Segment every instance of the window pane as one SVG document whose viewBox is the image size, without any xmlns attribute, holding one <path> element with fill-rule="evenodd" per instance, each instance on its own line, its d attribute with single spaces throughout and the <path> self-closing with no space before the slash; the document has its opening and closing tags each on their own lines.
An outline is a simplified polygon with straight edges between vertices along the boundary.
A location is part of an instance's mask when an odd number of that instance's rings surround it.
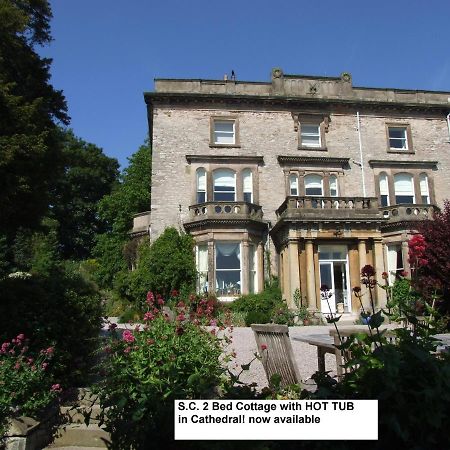
<svg viewBox="0 0 450 450">
<path fill-rule="evenodd" d="M 206 201 L 206 193 L 204 192 L 199 191 L 198 193 L 197 191 L 197 203 L 202 203 Z"/>
<path fill-rule="evenodd" d="M 216 257 L 216 292 L 218 296 L 239 295 L 241 291 L 240 268 L 240 243 L 238 242 L 215 243 Z"/>
<path fill-rule="evenodd" d="M 234 202 L 235 200 L 235 195 L 233 191 L 232 193 L 226 192 L 214 192 L 214 201 L 221 201 Z"/>
<path fill-rule="evenodd" d="M 290 175 L 289 179 L 290 189 L 290 195 L 297 196 L 298 194 L 298 179 L 297 175 Z"/>
<path fill-rule="evenodd" d="M 243 187 L 244 201 L 251 202 L 252 202 L 252 175 L 251 170 L 247 169 L 243 171 Z"/>
<path fill-rule="evenodd" d="M 330 177 L 330 195 L 335 197 L 338 196 L 338 192 L 337 177 L 333 175 L 331 176 Z"/>
<path fill-rule="evenodd" d="M 230 135 L 231 134 L 219 133 L 215 133 L 215 143 L 220 144 L 234 144 L 234 134 Z"/>
<path fill-rule="evenodd" d="M 301 127 L 301 131 L 302 135 L 305 134 L 314 134 L 319 135 L 319 125 L 306 124 L 302 124 Z"/>
<path fill-rule="evenodd" d="M 306 136 L 302 135 L 302 145 L 307 146 L 320 146 L 320 137 L 318 136 Z"/>
<path fill-rule="evenodd" d="M 196 260 L 197 265 L 198 279 L 197 288 L 200 293 L 208 291 L 208 250 L 207 245 L 198 245 L 197 248 L 197 262 Z"/>
<path fill-rule="evenodd" d="M 421 196 L 422 205 L 423 204 L 430 204 L 430 201 L 428 196 Z"/>
<path fill-rule="evenodd" d="M 305 190 L 305 194 L 309 196 L 322 196 L 322 188 L 306 188 Z"/>
<path fill-rule="evenodd" d="M 214 121 L 214 142 L 220 144 L 234 144 L 235 140 L 234 125 L 234 121 Z"/>
<path fill-rule="evenodd" d="M 398 128 L 390 127 L 389 130 L 389 137 L 392 138 L 398 138 L 405 139 L 406 137 L 406 129 L 404 128 Z"/>
<path fill-rule="evenodd" d="M 389 142 L 390 148 L 399 149 L 407 149 L 407 131 L 405 127 L 389 127 L 388 131 L 389 133 Z"/>
<path fill-rule="evenodd" d="M 381 195 L 381 206 L 384 207 L 389 206 L 388 197 L 387 195 Z"/>
<path fill-rule="evenodd" d="M 223 132 L 234 133 L 234 121 L 214 121 L 215 131 L 218 132 Z"/>
<path fill-rule="evenodd" d="M 256 291 L 257 282 L 256 275 L 256 248 L 254 245 L 250 245 L 249 248 L 249 292 L 251 293 L 255 293 Z"/>
<path fill-rule="evenodd" d="M 414 197 L 412 196 L 410 196 L 396 195 L 396 203 L 399 204 L 413 204 L 414 202 Z"/>
</svg>

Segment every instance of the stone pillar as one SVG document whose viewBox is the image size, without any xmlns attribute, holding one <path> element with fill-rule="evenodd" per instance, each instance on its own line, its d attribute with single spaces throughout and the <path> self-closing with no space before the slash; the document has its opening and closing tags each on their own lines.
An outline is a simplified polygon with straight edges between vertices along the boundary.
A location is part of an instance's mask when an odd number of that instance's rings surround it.
<svg viewBox="0 0 450 450">
<path fill-rule="evenodd" d="M 417 172 L 413 177 L 414 191 L 415 203 L 417 204 L 421 204 L 422 202 L 420 187 L 420 182 L 419 175 Z"/>
<path fill-rule="evenodd" d="M 287 300 L 289 308 L 295 308 L 295 304 L 293 300 L 293 297 L 296 289 L 300 287 L 299 259 L 298 242 L 297 240 L 290 240 L 288 245 L 289 255 L 289 276 L 290 294 Z"/>
<path fill-rule="evenodd" d="M 359 272 L 361 272 L 362 267 L 363 267 L 367 264 L 366 251 L 366 240 L 362 239 L 358 239 L 358 245 L 359 265 Z"/>
<path fill-rule="evenodd" d="M 246 239 L 242 243 L 241 266 L 241 272 L 242 276 L 241 283 L 241 294 L 245 295 L 249 293 L 249 243 Z"/>
<path fill-rule="evenodd" d="M 403 261 L 403 267 L 404 271 L 408 272 L 408 276 L 411 276 L 411 268 L 409 262 L 409 250 L 408 241 L 404 240 L 401 244 L 402 257 Z"/>
<path fill-rule="evenodd" d="M 383 252 L 383 246 L 381 238 L 375 238 L 373 250 L 374 254 L 374 268 L 376 272 L 376 279 L 379 284 L 384 285 L 385 282 L 382 278 L 382 274 L 385 270 Z M 386 304 L 386 293 L 384 289 L 377 285 L 376 290 L 376 294 L 377 302 L 376 306 L 379 308 L 385 308 Z"/>
<path fill-rule="evenodd" d="M 263 242 L 260 242 L 257 247 L 256 254 L 256 259 L 257 281 L 257 291 L 258 293 L 263 291 L 264 287 L 264 246 Z"/>
<path fill-rule="evenodd" d="M 306 293 L 307 297 L 308 309 L 313 310 L 319 310 L 317 303 L 316 296 L 315 275 L 314 264 L 313 241 L 309 239 L 305 242 L 306 262 L 306 285 L 307 291 Z"/>
<path fill-rule="evenodd" d="M 213 172 L 212 172 L 208 170 L 206 173 L 206 199 L 209 203 L 213 201 L 214 193 L 214 187 Z"/>
<path fill-rule="evenodd" d="M 214 245 L 214 241 L 208 241 L 208 293 L 210 293 L 214 294 L 216 290 L 215 287 L 216 287 L 215 278 L 215 266 Z"/>
</svg>

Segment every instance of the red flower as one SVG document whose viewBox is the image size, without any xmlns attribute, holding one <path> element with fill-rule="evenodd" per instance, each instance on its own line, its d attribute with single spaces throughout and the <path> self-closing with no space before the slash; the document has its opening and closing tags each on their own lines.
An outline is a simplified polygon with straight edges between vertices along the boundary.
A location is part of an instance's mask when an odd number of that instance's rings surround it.
<svg viewBox="0 0 450 450">
<path fill-rule="evenodd" d="M 264 350 L 262 351 L 267 350 L 267 345 L 265 344 L 261 344 L 261 349 Z"/>
<path fill-rule="evenodd" d="M 361 270 L 361 275 L 364 277 L 372 277 L 375 275 L 375 271 L 372 265 L 365 265 Z"/>
<path fill-rule="evenodd" d="M 172 289 L 171 296 L 174 297 L 178 297 L 179 293 L 178 291 L 174 289 L 173 291 Z"/>
</svg>

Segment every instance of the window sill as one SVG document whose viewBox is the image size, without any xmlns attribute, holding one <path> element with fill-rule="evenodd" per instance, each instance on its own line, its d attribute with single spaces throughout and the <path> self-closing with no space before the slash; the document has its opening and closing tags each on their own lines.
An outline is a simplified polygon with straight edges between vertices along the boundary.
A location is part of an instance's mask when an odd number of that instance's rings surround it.
<svg viewBox="0 0 450 450">
<path fill-rule="evenodd" d="M 389 153 L 398 154 L 415 154 L 415 152 L 411 150 L 404 150 L 388 148 L 387 152 Z"/>
<path fill-rule="evenodd" d="M 327 151 L 327 147 L 321 147 L 305 146 L 299 145 L 298 148 L 299 150 L 316 151 Z"/>
<path fill-rule="evenodd" d="M 210 146 L 208 147 L 213 148 L 241 148 L 241 145 L 237 144 L 218 144 L 212 143 L 208 145 Z"/>
</svg>

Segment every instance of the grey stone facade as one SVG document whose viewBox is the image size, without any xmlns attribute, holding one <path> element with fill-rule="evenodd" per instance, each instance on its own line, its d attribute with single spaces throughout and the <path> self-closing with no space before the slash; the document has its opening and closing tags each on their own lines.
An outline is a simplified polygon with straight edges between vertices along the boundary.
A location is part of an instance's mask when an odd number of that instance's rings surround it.
<svg viewBox="0 0 450 450">
<path fill-rule="evenodd" d="M 155 91 L 146 93 L 153 156 L 152 173 L 151 235 L 153 240 L 169 225 L 190 231 L 198 241 L 210 242 L 219 239 L 233 239 L 233 229 L 239 230 L 239 238 L 249 242 L 253 239 L 261 252 L 270 250 L 272 273 L 282 276 L 280 259 L 283 252 L 290 253 L 289 277 L 282 281 L 284 293 L 290 304 L 296 287 L 306 292 L 302 266 L 303 239 L 313 239 L 314 256 L 320 244 L 335 244 L 346 237 L 349 250 L 348 264 L 352 247 L 361 251 L 361 238 L 366 244 L 366 254 L 357 260 L 375 263 L 379 272 L 386 268 L 386 244 L 405 242 L 416 219 L 432 213 L 433 207 L 425 207 L 426 212 L 402 208 L 402 220 L 392 218 L 392 211 L 382 211 L 380 197 L 380 174 L 386 174 L 390 196 L 390 209 L 395 203 L 394 176 L 399 173 L 411 174 L 415 193 L 414 204 L 421 204 L 420 181 L 426 173 L 429 189 L 429 203 L 441 206 L 450 191 L 450 151 L 448 114 L 450 110 L 450 93 L 354 87 L 350 75 L 345 73 L 338 77 L 312 77 L 284 75 L 280 69 L 273 69 L 271 83 L 212 80 L 155 80 Z M 262 217 L 244 217 L 240 208 L 237 216 L 214 213 L 212 203 L 207 211 L 196 208 L 196 170 L 203 167 L 207 174 L 208 200 L 212 201 L 213 171 L 226 166 L 236 171 L 236 201 L 242 201 L 242 175 L 244 168 L 252 171 L 253 201 L 262 211 Z M 308 217 L 316 218 L 311 222 L 307 222 L 303 202 L 295 219 L 277 215 L 277 211 L 289 195 L 289 175 L 295 173 L 298 177 L 297 200 L 305 198 L 304 175 L 317 174 L 323 178 L 323 196 L 331 195 L 329 177 L 336 177 L 339 198 L 348 198 L 339 206 L 310 206 Z M 214 145 L 212 137 L 214 118 L 233 121 L 235 125 L 235 145 Z M 369 221 L 354 219 L 351 210 L 345 219 L 337 208 L 353 209 L 356 198 L 378 198 L 378 205 Z M 321 146 L 315 147 L 302 146 L 300 132 L 304 123 L 320 124 Z M 407 150 L 393 150 L 389 148 L 389 127 L 407 131 Z M 315 255 L 314 277 L 309 279 L 318 295 L 319 263 Z M 353 268 L 347 276 L 347 282 L 358 282 L 357 270 Z M 310 309 L 320 309 L 319 301 L 308 298 Z M 298 243 L 299 249 L 288 251 L 289 241 Z M 292 259 L 298 256 L 297 269 L 292 270 Z M 406 248 L 403 244 L 404 268 L 407 268 Z M 260 255 L 258 271 L 262 271 L 263 260 L 268 261 Z M 375 255 L 376 242 L 380 242 L 377 261 Z M 209 255 L 210 264 L 214 264 L 214 255 Z M 352 305 L 347 312 L 356 311 L 356 306 Z M 210 267 L 210 275 L 214 278 L 214 269 Z"/>
</svg>

